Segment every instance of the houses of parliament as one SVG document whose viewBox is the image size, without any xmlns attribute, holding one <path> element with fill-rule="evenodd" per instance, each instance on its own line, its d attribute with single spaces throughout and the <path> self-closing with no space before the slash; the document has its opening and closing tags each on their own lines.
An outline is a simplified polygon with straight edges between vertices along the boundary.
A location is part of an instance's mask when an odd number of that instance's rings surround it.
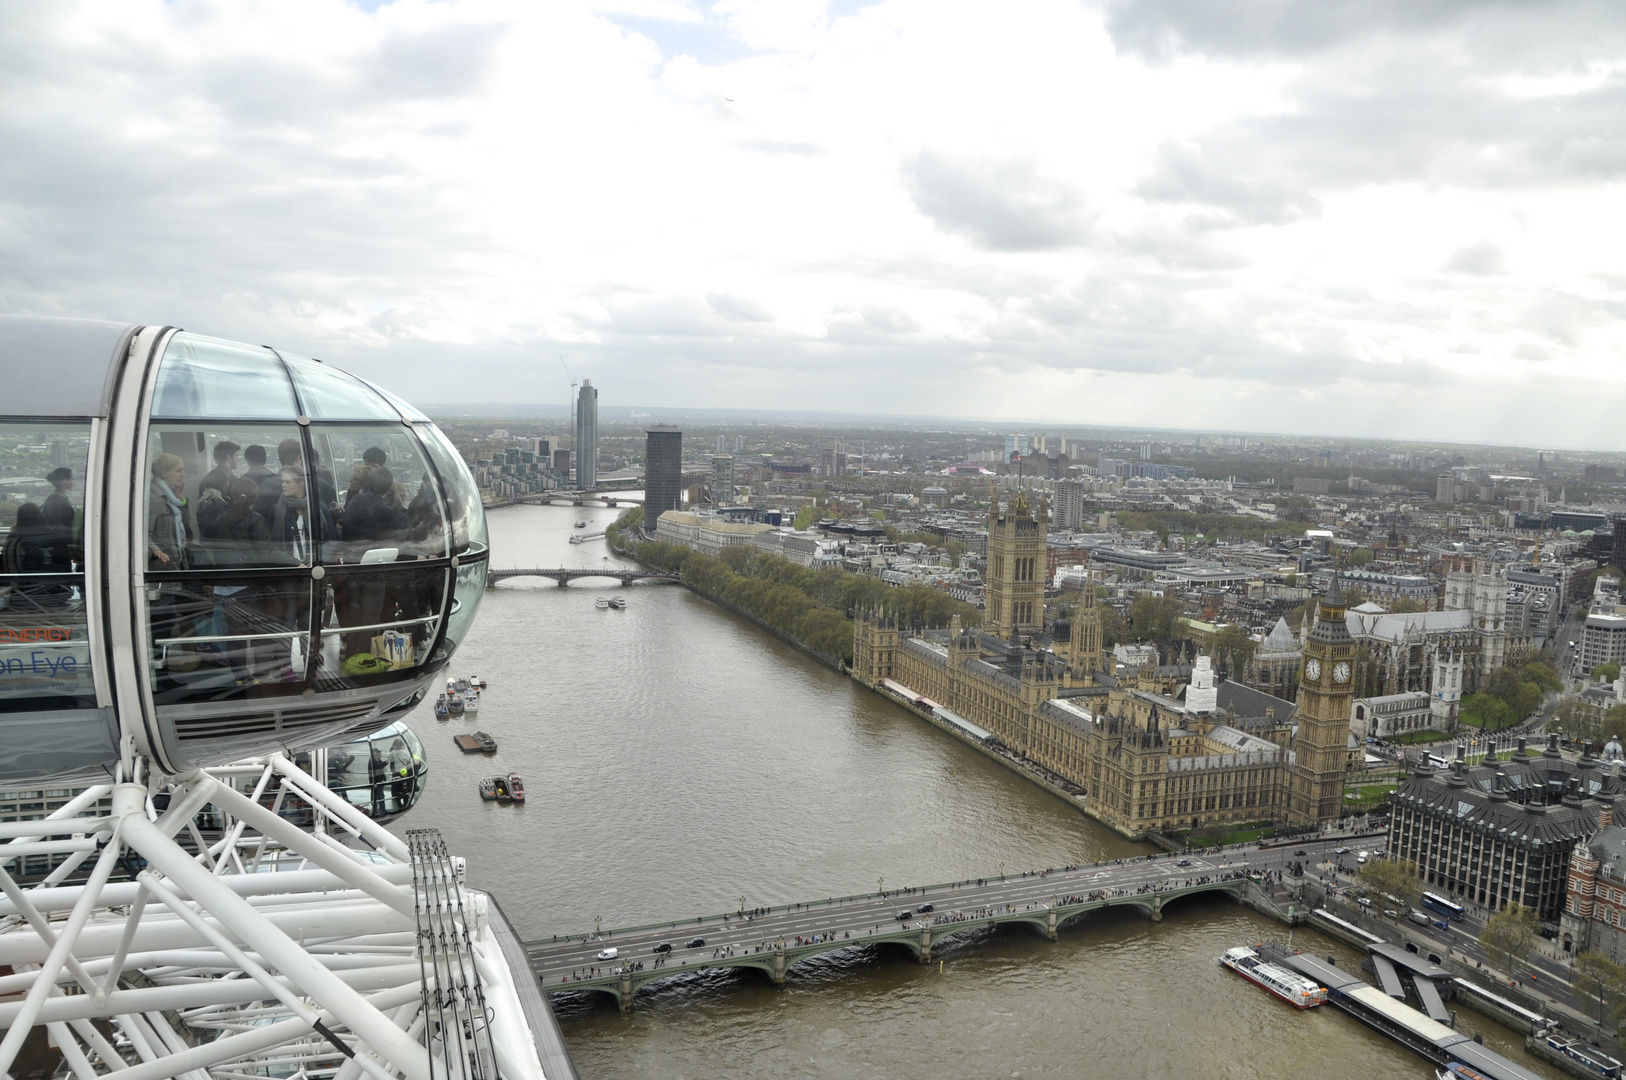
<svg viewBox="0 0 1626 1080">
<path fill-rule="evenodd" d="M 1102 648 L 1101 614 L 1089 586 L 1069 619 L 1056 620 L 1049 636 L 1044 635 L 1045 527 L 1019 491 L 1004 508 L 994 499 L 988 523 L 985 625 L 909 633 L 878 613 L 861 614 L 855 622 L 853 676 L 871 687 L 924 698 L 989 732 L 1009 749 L 1083 790 L 1083 809 L 1130 839 L 1161 831 L 1258 822 L 1311 826 L 1337 818 L 1343 805 L 1345 771 L 1355 750 L 1349 732 L 1356 652 L 1336 578 L 1305 641 L 1297 704 L 1216 676 L 1206 656 L 1189 665 L 1144 666 L 1121 678 L 1113 675 Z"/>
</svg>

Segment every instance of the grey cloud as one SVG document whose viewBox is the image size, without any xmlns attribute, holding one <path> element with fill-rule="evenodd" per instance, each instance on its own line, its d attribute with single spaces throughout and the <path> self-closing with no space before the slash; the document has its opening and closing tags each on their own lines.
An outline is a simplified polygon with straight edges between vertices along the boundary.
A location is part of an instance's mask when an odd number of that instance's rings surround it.
<svg viewBox="0 0 1626 1080">
<path fill-rule="evenodd" d="M 1477 276 L 1499 275 L 1506 271 L 1506 251 L 1498 245 L 1488 240 L 1461 248 L 1454 252 L 1445 263 L 1445 269 L 1453 272 Z"/>
<path fill-rule="evenodd" d="M 916 208 L 944 232 L 963 237 L 981 248 L 998 251 L 1037 251 L 1061 249 L 1082 244 L 1088 237 L 1092 217 L 1081 194 L 1063 182 L 1041 176 L 1031 160 L 959 160 L 923 150 L 903 163 L 904 180 Z"/>
<path fill-rule="evenodd" d="M 1513 348 L 1511 354 L 1514 358 L 1534 362 L 1544 362 L 1550 358 L 1549 350 L 1533 343 L 1523 343 Z"/>
<path fill-rule="evenodd" d="M 1156 60 L 1187 53 L 1242 57 L 1313 54 L 1384 35 L 1449 31 L 1463 34 L 1478 51 L 1489 53 L 1537 49 L 1561 63 L 1573 55 L 1578 32 L 1592 36 L 1626 30 L 1622 8 L 1607 0 L 1296 0 L 1104 0 L 1107 27 L 1119 49 Z"/>
<path fill-rule="evenodd" d="M 1193 203 L 1216 208 L 1224 212 L 1226 220 L 1214 224 L 1283 224 L 1320 214 L 1320 203 L 1308 191 L 1293 188 L 1272 179 L 1252 179 L 1213 168 L 1208 162 L 1200 145 L 1170 141 L 1160 146 L 1155 171 L 1136 185 L 1136 193 L 1149 201 L 1171 203 Z"/>
<path fill-rule="evenodd" d="M 770 322 L 773 318 L 772 313 L 762 305 L 750 299 L 729 294 L 708 293 L 705 298 L 708 305 L 720 315 L 729 320 L 743 322 Z"/>
</svg>

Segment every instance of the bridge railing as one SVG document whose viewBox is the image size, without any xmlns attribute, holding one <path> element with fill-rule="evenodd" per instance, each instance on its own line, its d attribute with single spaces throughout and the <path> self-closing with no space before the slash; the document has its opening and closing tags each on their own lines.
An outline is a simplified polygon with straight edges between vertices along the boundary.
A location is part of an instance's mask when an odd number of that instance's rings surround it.
<svg viewBox="0 0 1626 1080">
<path fill-rule="evenodd" d="M 764 915 L 840 905 L 848 902 L 918 895 L 926 891 L 953 889 L 975 884 L 979 879 L 985 883 L 1000 880 L 1009 884 L 1054 873 L 1075 872 L 1120 867 L 1174 858 L 1176 853 L 1156 853 L 1147 856 L 1122 860 L 1111 860 L 1052 868 L 1043 871 L 1031 870 L 1010 874 L 923 885 L 904 886 L 897 889 L 831 897 L 824 900 L 755 907 L 746 907 L 746 911 L 761 911 Z M 550 940 L 556 941 L 597 934 L 602 937 L 617 933 L 622 934 L 736 918 L 741 913 L 737 910 L 715 914 L 698 916 L 694 919 L 670 920 L 606 930 L 557 935 Z"/>
</svg>

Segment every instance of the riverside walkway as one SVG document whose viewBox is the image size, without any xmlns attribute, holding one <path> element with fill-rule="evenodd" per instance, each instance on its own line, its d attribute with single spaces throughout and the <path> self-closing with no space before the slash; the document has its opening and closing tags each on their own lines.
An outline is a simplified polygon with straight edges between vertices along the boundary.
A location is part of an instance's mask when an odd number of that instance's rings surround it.
<svg viewBox="0 0 1626 1080">
<path fill-rule="evenodd" d="M 1053 941 L 1066 922 L 1106 907 L 1132 907 L 1159 921 L 1166 905 L 1195 894 L 1219 892 L 1242 898 L 1251 877 L 1319 860 L 1345 840 L 1328 839 L 1275 848 L 1227 849 L 1221 853 L 1155 856 L 909 888 L 597 932 L 579 933 L 526 943 L 527 954 L 542 988 L 549 993 L 598 992 L 612 996 L 628 1012 L 639 988 L 654 982 L 716 968 L 754 968 L 781 984 L 794 964 L 818 955 L 858 947 L 892 946 L 906 949 L 923 963 L 931 961 L 933 946 L 952 936 L 1009 922 L 1028 925 Z M 616 949 L 615 958 L 598 959 L 601 950 Z"/>
</svg>

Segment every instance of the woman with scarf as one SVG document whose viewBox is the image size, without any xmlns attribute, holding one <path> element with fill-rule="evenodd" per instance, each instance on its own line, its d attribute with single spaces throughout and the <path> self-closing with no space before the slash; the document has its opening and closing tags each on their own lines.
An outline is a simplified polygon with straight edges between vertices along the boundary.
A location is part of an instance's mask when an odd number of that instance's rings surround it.
<svg viewBox="0 0 1626 1080">
<path fill-rule="evenodd" d="M 149 571 L 185 570 L 191 565 L 191 543 L 197 538 L 197 529 L 185 494 L 187 471 L 184 461 L 176 454 L 164 453 L 153 462 L 147 508 Z M 180 605 L 183 587 L 174 583 L 163 583 L 159 587 L 157 596 L 150 599 L 150 624 L 154 640 L 179 636 Z M 159 645 L 158 652 L 167 656 L 169 650 Z M 180 670 L 179 663 L 170 666 Z"/>
</svg>

